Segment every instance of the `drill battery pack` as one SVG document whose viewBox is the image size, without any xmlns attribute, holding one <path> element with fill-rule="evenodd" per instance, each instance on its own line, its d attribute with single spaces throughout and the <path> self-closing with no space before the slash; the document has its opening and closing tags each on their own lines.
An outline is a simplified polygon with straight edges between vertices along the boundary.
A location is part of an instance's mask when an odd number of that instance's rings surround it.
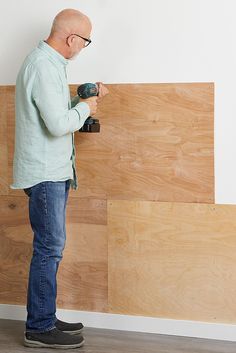
<svg viewBox="0 0 236 353">
<path fill-rule="evenodd" d="M 93 132 L 97 133 L 100 132 L 100 124 L 98 119 L 93 118 L 89 117 L 90 118 L 86 119 L 85 123 L 82 127 L 82 128 L 78 130 L 81 132 L 88 132 L 92 133 Z"/>
</svg>

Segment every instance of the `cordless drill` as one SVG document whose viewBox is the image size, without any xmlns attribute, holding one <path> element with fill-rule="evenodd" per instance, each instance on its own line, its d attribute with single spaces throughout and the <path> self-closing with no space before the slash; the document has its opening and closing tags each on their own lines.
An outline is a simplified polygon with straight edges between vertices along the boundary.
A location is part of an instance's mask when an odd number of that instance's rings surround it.
<svg viewBox="0 0 236 353">
<path fill-rule="evenodd" d="M 96 84 L 92 83 L 87 83 L 80 85 L 77 89 L 77 93 L 79 97 L 83 98 L 81 99 L 86 99 L 93 96 L 97 96 L 98 94 L 98 87 Z M 99 120 L 91 117 L 91 116 L 87 118 L 82 128 L 78 130 L 81 132 L 100 132 L 100 127 Z"/>
</svg>

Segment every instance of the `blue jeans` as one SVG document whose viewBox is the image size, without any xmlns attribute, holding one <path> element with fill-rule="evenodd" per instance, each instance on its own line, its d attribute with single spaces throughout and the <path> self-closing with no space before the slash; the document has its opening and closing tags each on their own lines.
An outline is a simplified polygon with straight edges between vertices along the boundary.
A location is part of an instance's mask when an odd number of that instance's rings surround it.
<svg viewBox="0 0 236 353">
<path fill-rule="evenodd" d="M 26 331 L 35 332 L 45 332 L 55 327 L 56 317 L 56 307 L 57 285 L 56 279 L 59 263 L 62 258 L 62 253 L 65 246 L 66 234 L 65 223 L 66 205 L 68 197 L 70 185 L 70 180 L 55 182 L 48 181 L 42 182 L 24 190 L 29 197 L 29 213 L 30 223 L 34 234 L 33 245 L 33 253 L 30 266 L 28 286 L 27 303 L 27 312 Z"/>
</svg>

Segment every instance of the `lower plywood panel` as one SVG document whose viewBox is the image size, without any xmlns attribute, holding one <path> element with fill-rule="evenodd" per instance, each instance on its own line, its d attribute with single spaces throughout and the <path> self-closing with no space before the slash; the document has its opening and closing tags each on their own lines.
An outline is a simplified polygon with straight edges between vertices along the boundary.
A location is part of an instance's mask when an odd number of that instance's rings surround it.
<svg viewBox="0 0 236 353">
<path fill-rule="evenodd" d="M 102 312 L 107 310 L 107 254 L 107 227 L 103 225 L 67 224 L 67 234 L 69 234 L 63 260 L 59 269 L 58 286 L 58 306 L 62 308 L 97 311 Z"/>
<path fill-rule="evenodd" d="M 68 221 L 66 226 L 67 238 L 63 259 L 59 268 L 58 279 L 58 307 L 71 308 L 81 310 L 105 311 L 107 308 L 107 229 L 105 224 L 106 220 L 106 205 L 103 201 L 95 200 L 91 202 L 80 200 L 70 202 L 69 198 L 67 211 Z M 15 304 L 26 304 L 26 298 L 29 267 L 32 253 L 32 231 L 29 223 L 28 214 L 28 197 L 22 193 L 21 197 L 13 196 L 1 196 L 0 201 L 0 237 L 1 241 L 0 254 L 0 303 Z M 91 224 L 79 223 L 81 221 L 88 221 L 88 217 Z M 90 217 L 86 216 L 86 210 L 90 210 Z M 75 208 L 79 202 L 77 214 Z M 79 217 L 80 212 L 85 216 Z M 97 207 L 97 212 L 93 211 Z"/>
<path fill-rule="evenodd" d="M 114 200 L 108 202 L 108 257 L 109 261 L 108 270 L 108 296 L 109 312 L 126 314 L 150 316 L 177 319 L 196 320 L 214 322 L 236 323 L 236 206 L 228 205 L 220 205 L 173 203 L 163 203 L 144 201 L 118 201 Z"/>
<path fill-rule="evenodd" d="M 76 198 L 71 197 L 74 191 L 70 190 L 70 196 L 68 200 L 67 209 L 67 223 L 79 223 L 88 224 L 107 225 L 107 200 Z"/>
<path fill-rule="evenodd" d="M 0 201 L 0 238 L 1 242 L 0 251 L 0 303 L 19 304 L 24 304 L 25 302 L 27 287 L 28 272 L 29 264 L 32 252 L 32 245 L 31 247 L 32 235 L 31 228 L 28 221 L 28 205 L 26 197 L 21 197 L 13 196 L 15 197 L 1 196 Z"/>
</svg>

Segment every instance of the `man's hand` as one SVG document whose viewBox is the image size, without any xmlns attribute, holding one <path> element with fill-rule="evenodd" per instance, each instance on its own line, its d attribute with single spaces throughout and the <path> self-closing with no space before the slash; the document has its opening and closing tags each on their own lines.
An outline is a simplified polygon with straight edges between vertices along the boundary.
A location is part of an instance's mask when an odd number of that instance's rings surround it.
<svg viewBox="0 0 236 353">
<path fill-rule="evenodd" d="M 99 92 L 98 95 L 98 101 L 99 103 L 101 99 L 109 93 L 109 91 L 104 85 L 102 82 L 96 82 L 96 83 L 98 87 Z"/>
<path fill-rule="evenodd" d="M 96 114 L 97 110 L 97 102 L 98 98 L 97 96 L 94 96 L 90 97 L 86 99 L 84 99 L 80 98 L 79 103 L 84 102 L 88 104 L 90 109 L 90 116 L 92 116 Z"/>
</svg>

